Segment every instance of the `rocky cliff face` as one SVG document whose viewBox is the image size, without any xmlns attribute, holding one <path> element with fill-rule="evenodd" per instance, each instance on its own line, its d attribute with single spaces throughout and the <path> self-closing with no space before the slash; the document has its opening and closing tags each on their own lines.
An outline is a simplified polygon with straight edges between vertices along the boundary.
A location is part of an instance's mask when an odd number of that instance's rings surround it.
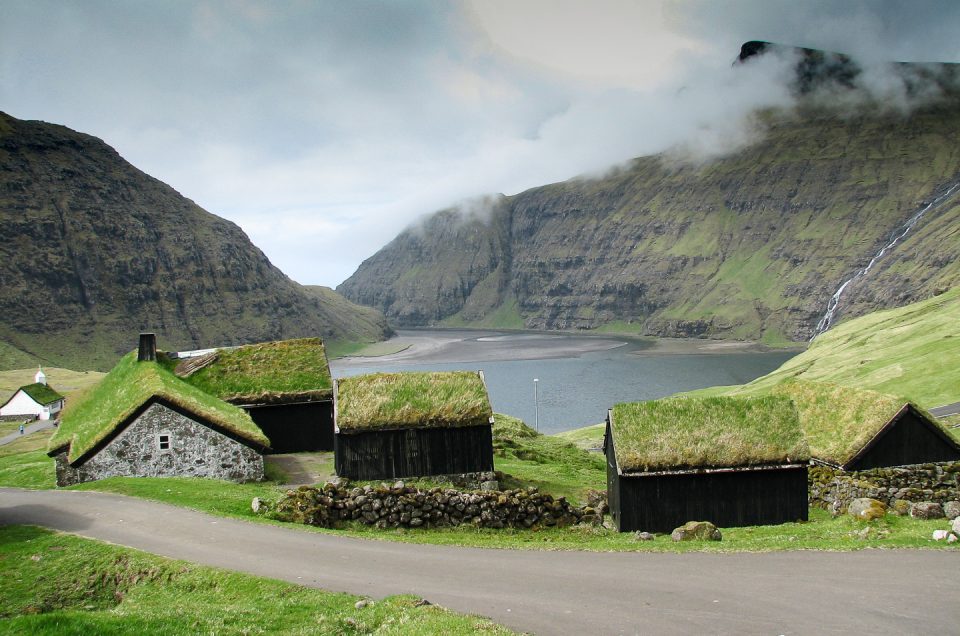
<svg viewBox="0 0 960 636">
<path fill-rule="evenodd" d="M 599 180 L 577 179 L 493 200 L 483 218 L 443 211 L 402 234 L 363 264 L 337 291 L 356 302 L 378 308 L 399 325 L 461 324 L 556 329 L 610 329 L 665 336 L 759 339 L 770 343 L 808 340 L 837 287 L 867 263 L 912 214 L 960 179 L 960 100 L 952 98 L 902 116 L 873 107 L 841 112 L 811 106 L 797 112 L 763 114 L 764 140 L 731 156 L 699 166 L 664 155 L 638 159 L 615 174 Z M 839 312 L 842 318 L 918 300 L 960 283 L 960 195 L 935 206 L 901 242 L 845 292 Z"/>
<path fill-rule="evenodd" d="M 0 218 L 3 230 L 0 257 L 3 290 L 0 296 L 0 341 L 45 363 L 76 368 L 109 368 L 119 355 L 135 347 L 137 331 L 157 331 L 161 346 L 170 350 L 317 335 L 332 340 L 380 340 L 389 331 L 381 315 L 331 295 L 305 289 L 279 272 L 236 225 L 205 211 L 169 187 L 134 168 L 102 141 L 60 126 L 16 119 L 0 112 Z"/>
</svg>

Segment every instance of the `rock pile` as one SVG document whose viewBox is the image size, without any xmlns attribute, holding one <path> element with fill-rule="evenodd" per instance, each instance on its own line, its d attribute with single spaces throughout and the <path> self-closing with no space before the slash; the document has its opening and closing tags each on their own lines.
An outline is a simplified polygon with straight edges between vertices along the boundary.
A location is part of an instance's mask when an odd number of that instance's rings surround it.
<svg viewBox="0 0 960 636">
<path fill-rule="evenodd" d="M 555 498 L 534 488 L 499 491 L 464 491 L 448 488 L 417 489 L 400 481 L 391 485 L 386 483 L 375 486 L 352 487 L 346 479 L 318 487 L 304 486 L 288 492 L 275 506 L 273 516 L 281 520 L 324 527 L 336 527 L 340 522 L 355 521 L 381 528 L 456 526 L 466 524 L 488 528 L 530 528 L 536 526 L 564 526 L 580 523 L 601 523 L 603 517 L 590 506 L 580 508 L 573 506 L 562 497 Z"/>
</svg>

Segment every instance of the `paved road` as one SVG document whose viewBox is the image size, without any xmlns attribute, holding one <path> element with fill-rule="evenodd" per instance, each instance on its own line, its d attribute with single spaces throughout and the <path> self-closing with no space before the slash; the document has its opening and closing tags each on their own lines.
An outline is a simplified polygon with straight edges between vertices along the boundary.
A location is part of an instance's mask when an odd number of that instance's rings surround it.
<svg viewBox="0 0 960 636">
<path fill-rule="evenodd" d="M 0 489 L 0 523 L 42 525 L 171 557 L 276 578 L 310 586 L 377 597 L 408 592 L 455 610 L 485 615 L 514 629 L 543 634 L 853 634 L 956 634 L 960 616 L 956 590 L 960 584 L 960 551 L 865 551 L 850 553 L 792 552 L 763 554 L 662 554 L 511 551 L 425 546 L 346 538 L 215 517 L 162 504 L 102 493 Z"/>
<path fill-rule="evenodd" d="M 930 413 L 937 417 L 943 417 L 960 414 L 960 402 L 957 402 L 950 404 L 930 409 Z"/>
<path fill-rule="evenodd" d="M 38 420 L 31 423 L 25 426 L 25 432 L 21 435 L 18 430 L 0 438 L 0 445 L 5 445 L 32 433 L 52 428 L 56 425 L 53 420 L 42 421 Z"/>
</svg>

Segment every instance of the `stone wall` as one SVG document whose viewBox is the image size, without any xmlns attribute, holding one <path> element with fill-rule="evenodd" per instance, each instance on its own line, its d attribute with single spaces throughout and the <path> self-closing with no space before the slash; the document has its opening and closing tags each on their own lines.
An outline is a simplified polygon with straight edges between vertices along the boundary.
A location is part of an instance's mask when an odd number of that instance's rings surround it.
<svg viewBox="0 0 960 636">
<path fill-rule="evenodd" d="M 290 491 L 276 505 L 272 515 L 281 520 L 324 527 L 334 527 L 345 521 L 356 521 L 381 528 L 458 526 L 464 524 L 490 528 L 530 528 L 536 526 L 564 526 L 582 522 L 599 523 L 603 518 L 591 507 L 579 508 L 571 505 L 562 497 L 555 498 L 534 488 L 502 491 L 464 491 L 447 488 L 418 489 L 399 482 L 377 486 L 351 487 L 347 479 L 334 483 L 328 483 L 319 488 L 306 486 Z"/>
<path fill-rule="evenodd" d="M 257 451 L 159 403 L 154 403 L 105 447 L 78 467 L 69 466 L 64 452 L 56 457 L 57 485 L 63 486 L 115 476 L 158 477 L 182 476 L 221 479 L 239 482 L 263 480 L 263 457 Z M 160 449 L 158 440 L 161 434 L 169 436 L 169 449 Z"/>
<path fill-rule="evenodd" d="M 828 509 L 845 509 L 852 499 L 865 498 L 876 499 L 892 507 L 897 500 L 913 502 L 937 502 L 941 504 L 960 499 L 960 462 L 922 464 L 900 467 L 879 468 L 853 472 L 846 472 L 823 466 L 811 466 L 808 473 L 810 505 Z"/>
</svg>

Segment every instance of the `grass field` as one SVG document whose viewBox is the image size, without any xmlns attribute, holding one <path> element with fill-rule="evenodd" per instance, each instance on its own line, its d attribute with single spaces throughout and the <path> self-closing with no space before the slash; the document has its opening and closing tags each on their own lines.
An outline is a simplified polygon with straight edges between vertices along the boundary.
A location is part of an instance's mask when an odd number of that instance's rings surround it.
<svg viewBox="0 0 960 636">
<path fill-rule="evenodd" d="M 278 581 L 167 559 L 130 549 L 32 527 L 0 526 L 0 556 L 5 574 L 0 579 L 0 632 L 12 634 L 244 634 L 376 634 L 380 635 L 425 634 L 507 634 L 512 632 L 483 618 L 457 614 L 433 605 L 419 605 L 416 596 L 392 596 L 357 608 L 358 596 L 312 589 Z"/>
<path fill-rule="evenodd" d="M 355 523 L 335 531 L 301 526 L 301 530 L 391 541 L 510 549 L 671 552 L 702 551 L 730 552 L 811 549 L 847 550 L 902 547 L 954 550 L 958 546 L 931 540 L 933 530 L 946 528 L 945 521 L 924 521 L 890 515 L 867 524 L 844 516 L 834 518 L 819 509 L 811 509 L 809 522 L 746 528 L 724 528 L 722 543 L 675 543 L 663 535 L 649 542 L 636 542 L 631 533 L 620 533 L 610 528 L 595 526 L 522 530 L 496 530 L 468 527 L 425 529 L 378 530 Z M 501 487 L 538 486 L 542 491 L 583 503 L 589 490 L 605 490 L 605 462 L 603 454 L 585 451 L 554 436 L 541 435 L 514 418 L 498 416 L 495 426 L 495 467 L 508 475 Z M 250 504 L 253 497 L 276 501 L 287 489 L 276 482 L 238 484 L 213 480 L 185 478 L 115 478 L 72 486 L 71 490 L 94 490 L 144 498 L 224 516 L 277 525 L 288 525 L 252 514 Z M 43 451 L 49 432 L 41 432 L 0 448 L 0 485 L 30 488 L 52 488 L 54 483 L 53 461 Z"/>
<path fill-rule="evenodd" d="M 68 403 L 73 395 L 88 389 L 99 381 L 106 374 L 96 371 L 90 371 L 80 372 L 67 369 L 53 367 L 43 369 L 49 385 L 67 398 Z M 0 403 L 5 401 L 20 387 L 34 382 L 34 376 L 37 371 L 35 367 L 15 370 L 0 371 Z"/>
</svg>

